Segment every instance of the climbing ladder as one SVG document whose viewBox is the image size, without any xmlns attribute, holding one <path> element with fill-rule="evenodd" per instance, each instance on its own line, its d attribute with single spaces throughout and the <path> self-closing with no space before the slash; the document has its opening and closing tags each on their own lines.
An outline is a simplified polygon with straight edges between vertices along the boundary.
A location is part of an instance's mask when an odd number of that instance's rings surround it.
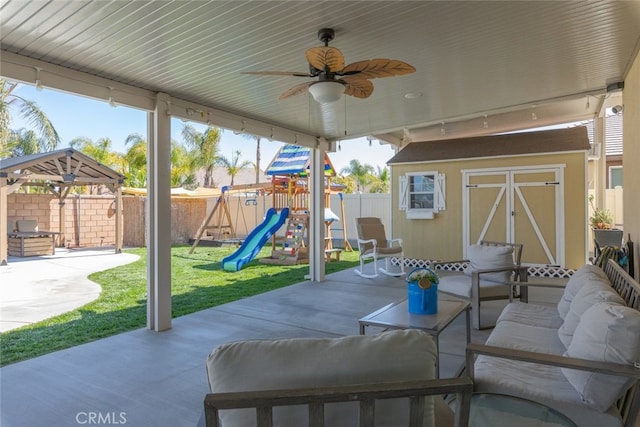
<svg viewBox="0 0 640 427">
<path fill-rule="evenodd" d="M 307 228 L 309 216 L 305 213 L 290 213 L 288 218 L 287 227 L 284 238 L 279 241 L 276 241 L 276 245 L 272 251 L 271 257 L 264 258 L 260 259 L 260 263 L 282 265 L 291 265 L 308 262 L 308 251 L 304 243 L 304 239 Z"/>
</svg>

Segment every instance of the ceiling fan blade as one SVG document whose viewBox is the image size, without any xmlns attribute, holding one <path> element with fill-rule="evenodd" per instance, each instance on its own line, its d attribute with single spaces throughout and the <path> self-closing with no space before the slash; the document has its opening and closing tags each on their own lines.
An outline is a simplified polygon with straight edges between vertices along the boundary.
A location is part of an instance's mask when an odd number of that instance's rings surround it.
<svg viewBox="0 0 640 427">
<path fill-rule="evenodd" d="M 354 76 L 349 77 L 345 77 L 344 79 L 337 80 L 344 84 L 345 88 L 344 93 L 348 95 L 363 99 L 369 97 L 372 93 L 374 89 L 373 83 L 366 79 L 357 78 Z"/>
<path fill-rule="evenodd" d="M 402 61 L 389 59 L 373 59 L 369 60 L 360 61 L 347 65 L 340 73 L 345 75 L 352 74 L 352 77 L 360 79 L 369 79 L 387 77 L 409 74 L 415 72 L 415 68 L 412 66 Z"/>
<path fill-rule="evenodd" d="M 325 71 L 325 66 L 327 66 L 329 72 L 337 72 L 343 69 L 345 64 L 342 52 L 338 48 L 327 46 L 320 46 L 318 47 L 314 47 L 307 50 L 305 55 L 307 60 L 312 67 L 321 71 Z"/>
<path fill-rule="evenodd" d="M 316 77 L 313 75 L 308 73 L 300 72 L 273 71 L 249 71 L 245 72 L 241 72 L 241 74 L 262 75 L 281 75 L 286 76 L 307 77 Z"/>
<path fill-rule="evenodd" d="M 308 82 L 296 85 L 292 87 L 283 93 L 279 98 L 279 99 L 283 99 L 303 93 L 307 91 L 308 87 L 315 83 L 314 81 L 310 81 L 312 82 Z"/>
</svg>

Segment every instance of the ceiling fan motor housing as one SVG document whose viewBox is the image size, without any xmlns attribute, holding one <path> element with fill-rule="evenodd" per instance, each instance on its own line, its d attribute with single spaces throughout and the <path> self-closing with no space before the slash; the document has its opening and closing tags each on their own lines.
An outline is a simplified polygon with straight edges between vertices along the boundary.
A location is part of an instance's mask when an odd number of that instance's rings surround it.
<svg viewBox="0 0 640 427">
<path fill-rule="evenodd" d="M 335 36 L 335 32 L 333 29 L 329 28 L 323 28 L 318 31 L 318 39 L 327 45 L 329 44 L 327 43 L 333 40 Z"/>
</svg>

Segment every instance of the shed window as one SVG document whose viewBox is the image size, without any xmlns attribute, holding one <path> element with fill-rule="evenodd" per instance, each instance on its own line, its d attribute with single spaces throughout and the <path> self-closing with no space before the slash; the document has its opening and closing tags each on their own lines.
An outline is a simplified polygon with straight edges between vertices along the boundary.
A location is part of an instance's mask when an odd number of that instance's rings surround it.
<svg viewBox="0 0 640 427">
<path fill-rule="evenodd" d="M 437 172 L 420 172 L 418 173 L 409 173 L 399 177 L 400 188 L 399 197 L 400 202 L 399 209 L 406 212 L 407 219 L 432 219 L 435 213 L 445 209 L 445 182 L 444 175 Z"/>
</svg>

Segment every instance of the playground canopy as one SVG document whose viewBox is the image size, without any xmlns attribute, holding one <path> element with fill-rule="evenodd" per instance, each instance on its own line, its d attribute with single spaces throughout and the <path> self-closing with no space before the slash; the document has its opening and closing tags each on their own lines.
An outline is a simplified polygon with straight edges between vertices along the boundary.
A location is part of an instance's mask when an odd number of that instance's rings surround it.
<svg viewBox="0 0 640 427">
<path fill-rule="evenodd" d="M 271 176 L 280 175 L 294 175 L 302 177 L 308 176 L 310 167 L 310 159 L 311 149 L 307 147 L 303 147 L 291 144 L 284 144 L 266 169 L 266 174 Z M 327 154 L 325 152 L 324 161 L 324 175 L 331 177 L 336 176 L 336 171 Z"/>
</svg>

